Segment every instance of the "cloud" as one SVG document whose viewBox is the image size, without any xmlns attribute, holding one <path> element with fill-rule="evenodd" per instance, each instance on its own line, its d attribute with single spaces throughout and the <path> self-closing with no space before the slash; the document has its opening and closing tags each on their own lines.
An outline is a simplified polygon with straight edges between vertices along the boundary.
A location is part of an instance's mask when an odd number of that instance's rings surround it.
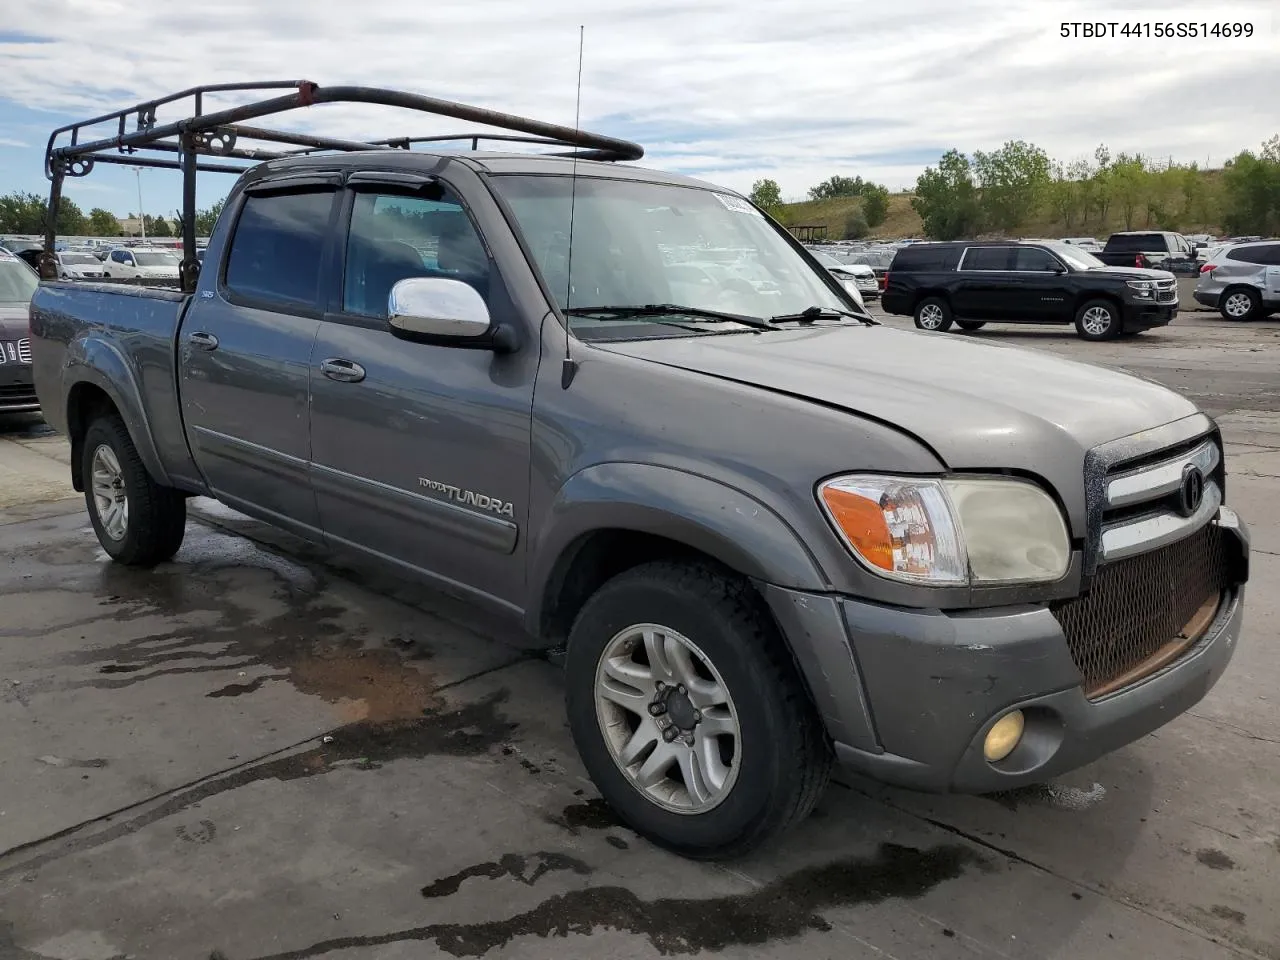
<svg viewBox="0 0 1280 960">
<path fill-rule="evenodd" d="M 391 86 L 571 125 L 575 110 L 578 26 L 586 25 L 582 101 L 583 126 L 644 143 L 650 163 L 746 190 L 758 176 L 773 176 L 791 196 L 833 173 L 868 176 L 896 188 L 906 186 L 946 148 L 990 149 L 1009 139 L 1030 139 L 1061 160 L 1090 154 L 1097 145 L 1215 164 L 1277 132 L 1271 100 L 1280 80 L 1271 0 L 1086 0 L 1011 4 L 1004 0 L 795 0 L 787 6 L 761 0 L 542 1 L 378 0 L 354 15 L 345 0 L 224 0 L 203 4 L 139 3 L 122 0 L 46 0 L 7 4 L 0 46 L 6 81 L 0 92 L 0 132 L 7 99 L 29 111 L 50 111 L 50 129 L 65 116 L 84 116 L 199 83 L 306 77 L 320 82 Z M 388 110 L 331 106 L 271 123 L 354 138 L 453 132 L 459 124 Z M 1253 39 L 1063 39 L 1059 24 L 1074 21 L 1206 22 L 1251 21 Z M 29 169 L 39 170 L 39 148 L 33 146 Z"/>
<path fill-rule="evenodd" d="M 31 145 L 23 141 L 6 137 L 0 137 L 0 147 L 17 148 L 30 148 Z"/>
</svg>

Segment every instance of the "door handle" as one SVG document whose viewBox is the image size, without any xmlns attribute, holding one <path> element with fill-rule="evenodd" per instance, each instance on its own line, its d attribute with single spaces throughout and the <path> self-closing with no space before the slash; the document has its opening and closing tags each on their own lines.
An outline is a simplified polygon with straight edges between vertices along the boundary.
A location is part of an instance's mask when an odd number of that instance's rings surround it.
<svg viewBox="0 0 1280 960">
<path fill-rule="evenodd" d="M 219 342 L 216 336 L 206 332 L 193 332 L 188 337 L 188 342 L 200 349 L 210 351 L 217 349 Z"/>
<path fill-rule="evenodd" d="M 349 360 L 338 358 L 325 359 L 321 364 L 321 372 L 330 379 L 342 382 L 358 382 L 364 379 L 366 373 L 362 366 Z"/>
</svg>

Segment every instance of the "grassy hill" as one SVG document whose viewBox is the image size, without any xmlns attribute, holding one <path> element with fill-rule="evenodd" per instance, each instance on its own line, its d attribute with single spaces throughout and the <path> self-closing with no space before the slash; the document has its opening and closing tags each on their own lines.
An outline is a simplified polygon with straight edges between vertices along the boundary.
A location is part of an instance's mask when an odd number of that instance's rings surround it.
<svg viewBox="0 0 1280 960">
<path fill-rule="evenodd" d="M 839 198 L 826 200 L 784 204 L 778 215 L 780 222 L 790 227 L 801 225 L 826 225 L 828 239 L 845 239 L 845 224 L 850 215 L 861 210 L 861 198 Z M 1068 228 L 1046 211 L 1014 232 L 1014 236 L 1050 238 L 1069 236 L 1093 236 L 1103 241 L 1111 233 L 1127 229 L 1121 212 L 1115 204 L 1104 222 L 1094 218 L 1086 223 L 1075 222 Z M 890 195 L 886 222 L 871 230 L 868 238 L 889 240 L 924 236 L 922 221 L 911 206 L 911 193 Z M 1221 235 L 1225 232 L 1220 223 L 1205 222 L 1178 225 L 1185 234 L 1205 233 Z M 1145 207 L 1135 217 L 1132 229 L 1162 229 L 1161 223 L 1148 222 Z M 1204 171 L 1203 175 L 1212 194 L 1218 189 L 1219 171 Z M 984 235 L 997 238 L 998 232 Z M 1210 210 L 1217 205 L 1209 203 Z"/>
</svg>

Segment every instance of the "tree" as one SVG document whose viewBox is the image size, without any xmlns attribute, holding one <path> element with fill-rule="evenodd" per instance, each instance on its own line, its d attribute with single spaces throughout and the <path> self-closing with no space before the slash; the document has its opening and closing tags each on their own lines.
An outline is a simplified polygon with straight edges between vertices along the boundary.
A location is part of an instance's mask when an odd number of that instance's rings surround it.
<svg viewBox="0 0 1280 960">
<path fill-rule="evenodd" d="M 913 208 L 922 219 L 926 235 L 933 239 L 952 240 L 975 234 L 981 225 L 981 211 L 969 159 L 953 148 L 943 155 L 937 167 L 929 167 L 918 177 L 911 203 Z"/>
<path fill-rule="evenodd" d="M 862 197 L 862 213 L 868 227 L 873 228 L 881 225 L 887 218 L 889 194 L 887 188 L 878 184 L 867 184 L 864 189 Z"/>
<path fill-rule="evenodd" d="M 847 216 L 844 226 L 844 235 L 843 239 L 849 240 L 860 239 L 866 236 L 869 231 L 868 221 L 862 213 L 854 211 Z"/>
<path fill-rule="evenodd" d="M 1280 138 L 1274 137 L 1265 143 L 1259 157 L 1246 149 L 1227 163 L 1222 176 L 1223 202 L 1223 221 L 1228 230 L 1237 234 L 1269 235 L 1280 230 Z"/>
<path fill-rule="evenodd" d="M 90 211 L 87 227 L 90 234 L 99 237 L 114 237 L 120 235 L 120 225 L 116 216 L 103 208 L 95 208 Z"/>
<path fill-rule="evenodd" d="M 172 226 L 167 218 L 163 216 L 157 216 L 151 219 L 147 227 L 149 236 L 162 237 L 166 238 L 173 236 Z"/>
<path fill-rule="evenodd" d="M 196 235 L 206 237 L 211 234 L 222 211 L 225 203 L 225 198 L 219 200 L 206 210 L 198 210 L 195 216 Z M 754 186 L 751 198 L 755 199 Z M 771 181 L 759 181 L 763 183 L 774 183 Z M 779 204 L 780 202 L 780 190 L 779 192 Z"/>
<path fill-rule="evenodd" d="M 757 181 L 753 184 L 750 195 L 752 202 L 769 214 L 775 216 L 782 205 L 781 189 L 778 183 L 771 179 L 766 178 Z M 222 200 L 216 206 L 220 212 Z M 199 216 L 197 222 L 199 228 Z"/>
<path fill-rule="evenodd" d="M 1033 218 L 1044 201 L 1050 181 L 1050 160 L 1044 150 L 1024 141 L 1009 141 L 998 149 L 989 153 L 975 150 L 973 167 L 981 193 L 981 205 L 988 222 L 999 229 L 1011 230 Z"/>
<path fill-rule="evenodd" d="M 816 186 L 809 189 L 808 195 L 811 200 L 818 200 L 840 198 L 849 198 L 861 196 L 868 185 L 861 177 L 856 176 L 851 178 L 836 175 L 829 178 Z"/>
<path fill-rule="evenodd" d="M 1121 152 L 1110 165 L 1108 172 L 1108 178 L 1111 197 L 1120 208 L 1123 214 L 1126 230 L 1132 230 L 1136 214 L 1145 204 L 1150 191 L 1151 183 L 1146 163 L 1140 155 L 1130 156 Z"/>
<path fill-rule="evenodd" d="M 44 219 L 47 206 L 47 200 L 33 193 L 16 192 L 0 197 L 0 233 L 27 234 L 39 234 L 44 232 Z"/>
<path fill-rule="evenodd" d="M 1072 180 L 1061 163 L 1055 163 L 1053 167 L 1053 179 L 1047 192 L 1048 202 L 1057 219 L 1063 223 L 1068 231 L 1072 228 L 1073 221 L 1080 204 L 1080 183 Z"/>
</svg>

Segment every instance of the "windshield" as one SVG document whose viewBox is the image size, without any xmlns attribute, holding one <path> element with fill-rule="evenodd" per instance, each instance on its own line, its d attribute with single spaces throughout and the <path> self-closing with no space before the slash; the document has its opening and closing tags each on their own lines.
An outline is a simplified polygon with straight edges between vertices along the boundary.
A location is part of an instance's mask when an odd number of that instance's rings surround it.
<svg viewBox="0 0 1280 960">
<path fill-rule="evenodd" d="M 1072 269 L 1081 270 L 1087 270 L 1105 267 L 1105 263 L 1090 253 L 1076 246 L 1064 243 L 1047 245 L 1056 255 L 1067 263 Z"/>
<path fill-rule="evenodd" d="M 14 259 L 0 259 L 0 302 L 14 302 L 25 303 L 30 301 L 38 285 L 38 278 L 34 271 L 21 261 Z"/>
<path fill-rule="evenodd" d="M 817 260 L 821 265 L 828 267 L 832 267 L 841 266 L 841 262 L 831 255 L 821 251 L 811 250 L 809 251 Z"/>
<path fill-rule="evenodd" d="M 737 197 L 703 189 L 657 183 L 578 177 L 576 182 L 569 176 L 501 175 L 491 181 L 511 207 L 539 270 L 561 309 L 577 313 L 591 307 L 636 307 L 672 304 L 700 310 L 762 318 L 798 313 L 812 307 L 847 311 L 851 306 L 833 291 L 780 232 L 751 205 Z M 588 335 L 605 324 L 615 327 L 641 319 L 572 315 L 569 322 L 575 333 Z M 570 212 L 573 208 L 573 252 L 569 257 Z"/>
<path fill-rule="evenodd" d="M 81 265 L 98 265 L 99 261 L 92 254 L 82 253 L 62 253 L 60 257 L 62 264 Z"/>
<path fill-rule="evenodd" d="M 176 267 L 179 261 L 176 256 L 168 253 L 158 252 L 135 252 L 134 256 L 138 265 L 150 267 L 165 266 L 171 266 Z"/>
</svg>

